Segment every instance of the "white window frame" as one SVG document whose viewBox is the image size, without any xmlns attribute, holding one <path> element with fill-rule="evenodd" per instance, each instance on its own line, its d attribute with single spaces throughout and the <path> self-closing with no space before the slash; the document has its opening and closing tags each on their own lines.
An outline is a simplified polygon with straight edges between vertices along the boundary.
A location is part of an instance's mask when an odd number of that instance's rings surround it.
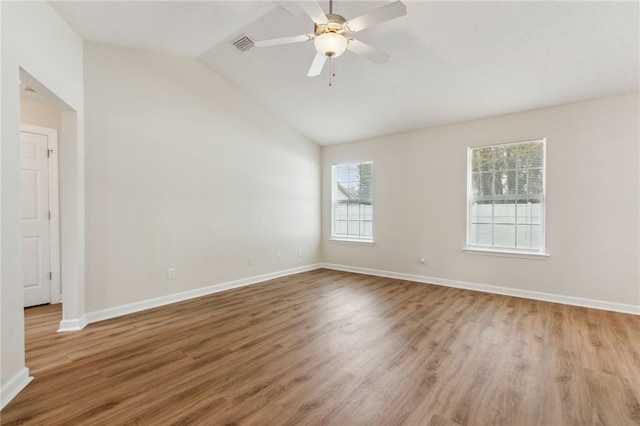
<svg viewBox="0 0 640 426">
<path fill-rule="evenodd" d="M 546 199 L 546 138 L 539 138 L 530 140 L 472 147 L 468 147 L 467 152 L 467 185 L 466 222 L 466 244 L 463 249 L 469 253 L 489 254 L 504 255 L 510 257 L 530 257 L 537 258 L 550 256 L 545 251 L 545 243 L 546 225 L 545 221 Z M 471 244 L 471 221 L 472 217 L 471 210 L 474 203 L 472 174 L 472 154 L 475 149 L 484 149 L 494 147 L 501 147 L 519 145 L 528 143 L 541 143 L 543 148 L 542 169 L 542 195 L 534 197 L 540 199 L 540 233 L 539 238 L 540 244 L 539 248 L 523 248 L 515 247 L 515 242 L 513 247 L 507 247 L 491 245 L 492 246 Z M 526 196 L 515 194 L 513 197 L 503 196 L 505 200 L 512 200 L 516 201 Z"/>
<path fill-rule="evenodd" d="M 332 241 L 367 244 L 374 244 L 374 227 L 373 196 L 373 190 L 374 186 L 373 181 L 373 160 L 356 160 L 354 161 L 349 161 L 332 164 L 331 169 L 331 233 L 330 240 Z M 371 237 L 356 238 L 340 235 L 336 235 L 336 207 L 338 202 L 337 198 L 337 171 L 339 166 L 358 164 L 362 164 L 365 163 L 370 163 L 372 176 L 371 181 L 372 198 L 371 209 Z M 360 218 L 358 222 L 362 221 Z"/>
</svg>

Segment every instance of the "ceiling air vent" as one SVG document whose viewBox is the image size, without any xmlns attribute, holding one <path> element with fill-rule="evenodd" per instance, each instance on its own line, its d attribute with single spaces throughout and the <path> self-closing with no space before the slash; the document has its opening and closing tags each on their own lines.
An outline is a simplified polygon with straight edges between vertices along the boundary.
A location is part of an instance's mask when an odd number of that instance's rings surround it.
<svg viewBox="0 0 640 426">
<path fill-rule="evenodd" d="M 243 52 L 245 52 L 252 48 L 254 46 L 254 42 L 248 37 L 246 35 L 242 35 L 236 39 L 231 42 L 236 48 Z"/>
</svg>

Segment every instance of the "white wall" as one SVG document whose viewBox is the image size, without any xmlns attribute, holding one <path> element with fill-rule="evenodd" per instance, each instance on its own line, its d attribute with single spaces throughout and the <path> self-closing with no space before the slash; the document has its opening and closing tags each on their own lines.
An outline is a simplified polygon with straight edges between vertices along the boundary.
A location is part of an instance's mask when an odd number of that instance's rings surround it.
<svg viewBox="0 0 640 426">
<path fill-rule="evenodd" d="M 323 148 L 323 260 L 328 263 L 522 290 L 609 302 L 640 307 L 640 254 L 639 97 L 638 93 L 556 107 Z M 466 236 L 466 147 L 547 137 L 547 168 L 546 245 L 550 258 L 537 260 L 469 254 L 462 251 Z M 374 246 L 356 245 L 328 241 L 330 234 L 330 166 L 335 163 L 364 159 L 374 160 Z M 575 205 L 582 205 L 582 216 L 575 216 Z M 424 255 L 428 263 L 423 266 L 417 260 Z"/>
<path fill-rule="evenodd" d="M 87 313 L 93 312 L 212 285 L 318 263 L 320 248 L 320 148 L 196 60 L 85 42 L 86 144 Z M 167 270 L 176 267 L 176 280 L 167 280 Z M 248 256 L 255 256 L 255 266 L 249 266 Z M 283 260 L 277 260 L 277 252 L 282 252 Z M 302 257 L 297 256 L 297 249 L 302 249 Z"/>
<path fill-rule="evenodd" d="M 22 123 L 56 129 L 59 133 L 61 129 L 61 110 L 50 103 L 37 100 L 26 97 L 21 97 L 20 102 L 20 120 Z"/>
<path fill-rule="evenodd" d="M 76 295 L 81 293 L 83 275 L 81 254 L 83 250 L 82 197 L 82 133 L 83 90 L 82 77 L 82 41 L 52 9 L 46 1 L 32 2 L 1 2 L 2 59 L 1 158 L 1 261 L 0 288 L 1 302 L 0 349 L 1 357 L 0 380 L 3 405 L 28 382 L 28 370 L 25 366 L 24 351 L 24 323 L 23 310 L 19 148 L 20 107 L 18 81 L 22 80 L 63 109 L 72 110 L 73 120 L 67 120 L 71 126 L 65 126 L 71 142 L 62 147 L 60 155 L 61 214 L 62 236 L 62 280 L 67 289 L 74 288 Z M 65 314 L 79 316 L 83 308 L 81 298 L 76 298 L 75 303 L 65 303 Z"/>
</svg>

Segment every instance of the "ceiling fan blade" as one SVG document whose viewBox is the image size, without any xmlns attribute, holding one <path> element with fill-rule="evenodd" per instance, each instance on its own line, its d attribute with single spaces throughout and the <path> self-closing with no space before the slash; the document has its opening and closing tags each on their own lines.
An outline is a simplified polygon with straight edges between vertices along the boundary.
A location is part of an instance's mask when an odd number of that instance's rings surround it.
<svg viewBox="0 0 640 426">
<path fill-rule="evenodd" d="M 319 4 L 314 0 L 310 1 L 299 1 L 299 3 L 302 8 L 316 24 L 322 24 L 327 23 L 328 20 L 324 12 L 321 8 Z"/>
<path fill-rule="evenodd" d="M 378 24 L 393 19 L 406 15 L 406 6 L 400 1 L 395 1 L 395 2 L 388 4 L 351 20 L 346 24 L 351 32 L 356 32 L 361 30 Z"/>
<path fill-rule="evenodd" d="M 327 57 L 319 53 L 317 53 L 312 63 L 307 75 L 308 77 L 312 77 L 316 76 L 320 74 L 326 61 Z"/>
<path fill-rule="evenodd" d="M 315 38 L 313 35 L 309 34 L 294 36 L 264 40 L 254 41 L 254 45 L 258 47 L 266 47 L 278 45 L 288 44 L 300 42 L 307 41 L 311 40 Z"/>
<path fill-rule="evenodd" d="M 389 58 L 388 54 L 377 49 L 369 45 L 354 39 L 349 39 L 347 50 L 357 54 L 363 56 L 372 61 L 381 64 L 385 63 Z"/>
</svg>

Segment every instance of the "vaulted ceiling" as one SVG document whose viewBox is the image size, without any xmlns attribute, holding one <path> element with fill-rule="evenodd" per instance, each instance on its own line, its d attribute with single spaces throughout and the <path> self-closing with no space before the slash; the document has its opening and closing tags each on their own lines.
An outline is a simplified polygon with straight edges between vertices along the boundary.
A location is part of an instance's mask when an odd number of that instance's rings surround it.
<svg viewBox="0 0 640 426">
<path fill-rule="evenodd" d="M 358 32 L 356 38 L 389 54 L 389 60 L 381 65 L 349 52 L 331 61 L 335 74 L 329 87 L 329 65 L 316 77 L 305 76 L 315 55 L 313 41 L 270 47 L 254 47 L 243 53 L 230 43 L 242 35 L 258 40 L 313 33 L 313 23 L 297 2 L 258 1 L 52 1 L 52 6 L 80 36 L 87 40 L 196 58 L 282 118 L 309 138 L 322 145 L 345 142 L 635 91 L 639 90 L 640 70 L 640 2 L 621 2 L 508 1 L 500 2 L 422 1 L 402 0 L 407 6 L 407 15 Z M 348 20 L 390 2 L 335 0 L 333 10 Z M 319 3 L 328 14 L 328 0 Z"/>
</svg>

